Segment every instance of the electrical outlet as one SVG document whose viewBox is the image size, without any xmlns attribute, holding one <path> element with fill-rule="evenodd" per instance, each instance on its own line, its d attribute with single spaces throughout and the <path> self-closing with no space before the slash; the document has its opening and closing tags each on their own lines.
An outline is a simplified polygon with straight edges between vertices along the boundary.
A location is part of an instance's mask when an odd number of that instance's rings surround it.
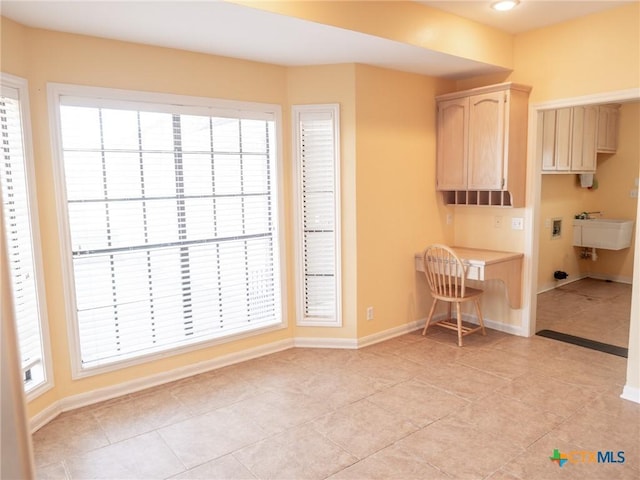
<svg viewBox="0 0 640 480">
<path fill-rule="evenodd" d="M 502 228 L 503 221 L 503 217 L 501 216 L 495 216 L 494 219 L 494 228 Z"/>
<path fill-rule="evenodd" d="M 447 225 L 451 225 L 453 222 L 453 214 L 449 213 L 447 213 L 446 216 L 446 223 Z"/>
<path fill-rule="evenodd" d="M 514 230 L 523 230 L 524 228 L 524 219 L 521 217 L 513 217 L 512 219 L 511 228 Z"/>
<path fill-rule="evenodd" d="M 637 189 L 633 189 L 629 191 L 630 198 L 638 198 L 638 189 L 636 188 Z"/>
<path fill-rule="evenodd" d="M 369 321 L 374 319 L 374 308 L 371 306 L 366 309 L 366 319 L 369 320 Z"/>
</svg>

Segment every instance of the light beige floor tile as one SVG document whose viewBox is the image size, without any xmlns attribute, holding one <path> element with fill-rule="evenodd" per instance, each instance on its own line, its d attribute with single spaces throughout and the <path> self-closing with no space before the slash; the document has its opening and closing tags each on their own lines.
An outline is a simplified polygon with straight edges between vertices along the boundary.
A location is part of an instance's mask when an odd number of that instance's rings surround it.
<svg viewBox="0 0 640 480">
<path fill-rule="evenodd" d="M 144 433 L 149 432 L 157 428 L 187 419 L 193 414 L 167 390 L 155 389 L 153 391 L 129 397 L 126 401 L 113 404 L 96 410 L 94 414 L 112 444 L 113 443 Z"/>
<path fill-rule="evenodd" d="M 525 448 L 549 432 L 563 421 L 563 417 L 523 403 L 515 399 L 499 394 L 494 394 L 474 403 L 454 414 L 455 417 L 463 421 L 474 425 L 483 431 L 509 440 L 519 446 Z"/>
<path fill-rule="evenodd" d="M 459 410 L 468 405 L 468 401 L 414 379 L 395 385 L 368 397 L 368 401 L 383 408 L 388 411 L 399 415 L 420 427 L 424 426 L 451 413 Z"/>
<path fill-rule="evenodd" d="M 173 480 L 253 480 L 257 478 L 231 454 L 230 454 L 198 466 L 170 478 Z"/>
<path fill-rule="evenodd" d="M 69 480 L 70 478 L 69 474 L 66 469 L 64 462 L 58 462 L 51 465 L 36 468 L 36 480 Z"/>
<path fill-rule="evenodd" d="M 589 356 L 585 357 L 585 360 L 580 361 L 565 357 L 541 357 L 537 362 L 537 367 L 535 372 L 541 375 L 553 377 L 560 377 L 563 382 L 574 385 L 597 388 L 604 390 L 613 386 L 617 385 L 621 386 L 625 384 L 626 378 L 626 368 L 617 370 L 612 368 L 608 365 L 598 363 L 597 360 L 602 353 L 594 351 L 591 356 L 592 360 L 589 362 L 585 361 Z M 575 346 L 573 348 L 588 351 L 590 350 Z M 615 360 L 616 356 L 608 355 Z"/>
<path fill-rule="evenodd" d="M 357 459 L 338 446 L 307 426 L 303 426 L 290 430 L 248 446 L 234 453 L 236 458 L 259 478 L 268 479 L 296 480 L 301 479 L 322 479 L 354 463 Z"/>
<path fill-rule="evenodd" d="M 418 380 L 454 394 L 467 400 L 473 401 L 488 395 L 496 390 L 509 384 L 509 380 L 495 375 L 490 374 L 469 366 L 457 363 L 450 363 L 439 365 L 427 365 L 417 377 Z"/>
<path fill-rule="evenodd" d="M 70 456 L 102 447 L 109 444 L 109 440 L 93 415 L 90 411 L 86 410 L 78 413 L 73 412 L 62 414 L 53 421 L 43 427 L 33 435 L 34 454 L 36 466 L 44 466 L 59 462 Z"/>
<path fill-rule="evenodd" d="M 398 447 L 399 445 L 395 444 L 385 448 L 330 477 L 331 480 L 396 480 L 421 480 L 425 479 L 434 480 L 448 480 L 450 477 L 425 461 L 422 457 Z"/>
<path fill-rule="evenodd" d="M 341 367 L 341 369 L 347 369 L 352 372 L 366 377 L 381 384 L 391 385 L 413 377 L 421 370 L 421 365 L 397 356 L 381 355 L 360 352 L 360 355 L 352 355 L 346 358 L 346 362 Z"/>
<path fill-rule="evenodd" d="M 199 375 L 194 381 L 171 388 L 170 393 L 192 412 L 196 414 L 206 413 L 217 408 L 223 407 L 254 396 L 261 392 L 261 390 L 239 378 L 234 378 L 228 375 L 215 372 L 207 374 Z"/>
<path fill-rule="evenodd" d="M 556 414 L 563 417 L 567 417 L 586 405 L 590 401 L 598 397 L 599 390 L 592 388 L 567 384 L 562 381 L 562 377 L 557 378 L 535 374 L 520 376 L 497 391 L 502 394 L 516 399 L 537 409 Z"/>
<path fill-rule="evenodd" d="M 537 366 L 535 361 L 521 356 L 495 349 L 490 350 L 486 349 L 480 349 L 476 351 L 471 351 L 455 362 L 498 376 L 511 380 L 525 374 L 535 371 Z"/>
<path fill-rule="evenodd" d="M 489 476 L 485 478 L 487 478 L 487 480 L 524 480 L 514 474 L 508 472 L 502 469 L 500 469 Z"/>
<path fill-rule="evenodd" d="M 315 420 L 312 424 L 313 428 L 350 453 L 361 459 L 387 446 L 409 434 L 417 430 L 417 426 L 400 415 L 392 413 L 366 400 L 361 400 Z"/>
<path fill-rule="evenodd" d="M 457 359 L 462 357 L 466 351 L 464 348 L 460 348 L 456 345 L 451 345 L 428 339 L 422 342 L 413 344 L 404 349 L 397 354 L 401 357 L 425 367 L 453 362 Z"/>
<path fill-rule="evenodd" d="M 524 450 L 509 440 L 500 436 L 496 437 L 472 425 L 452 417 L 448 417 L 431 424 L 415 433 L 397 442 L 397 447 L 427 462 L 453 478 L 483 478 L 500 469 L 503 465 L 523 452 Z"/>
<path fill-rule="evenodd" d="M 517 355 L 521 357 L 537 359 L 547 357 L 555 357 L 559 356 L 572 346 L 568 344 L 539 336 L 527 337 L 513 336 L 509 336 L 502 339 L 494 345 L 495 349 Z"/>
<path fill-rule="evenodd" d="M 225 455 L 254 442 L 261 440 L 267 436 L 265 431 L 256 423 L 242 415 L 230 410 L 227 407 L 202 415 L 159 429 L 158 432 L 172 450 L 188 469 Z"/>
<path fill-rule="evenodd" d="M 70 457 L 67 462 L 71 478 L 84 480 L 95 479 L 153 479 L 169 477 L 184 470 L 184 466 L 162 440 L 156 432 L 152 432 L 101 448 L 78 456 Z"/>
<path fill-rule="evenodd" d="M 314 400 L 322 403 L 332 409 L 336 409 L 342 406 L 365 398 L 387 387 L 387 383 L 383 382 L 379 382 L 374 379 L 358 374 L 347 372 L 337 372 L 333 374 L 320 373 L 316 374 L 310 374 L 306 380 L 301 383 L 300 388 L 306 395 Z"/>
<path fill-rule="evenodd" d="M 308 422 L 323 415 L 332 410 L 332 406 L 320 399 L 316 399 L 304 394 L 286 390 L 281 392 L 271 391 L 225 407 L 225 411 L 245 419 L 258 426 L 269 435 L 281 432 L 288 429 Z"/>
</svg>

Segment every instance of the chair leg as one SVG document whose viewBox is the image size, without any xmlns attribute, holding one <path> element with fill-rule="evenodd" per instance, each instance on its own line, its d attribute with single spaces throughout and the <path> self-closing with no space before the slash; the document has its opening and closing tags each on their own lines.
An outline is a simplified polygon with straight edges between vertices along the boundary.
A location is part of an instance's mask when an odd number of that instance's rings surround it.
<svg viewBox="0 0 640 480">
<path fill-rule="evenodd" d="M 480 303 L 478 298 L 476 298 L 474 302 L 476 311 L 477 313 L 478 320 L 481 327 L 481 329 L 482 335 L 486 335 L 485 326 L 484 328 L 483 318 L 480 307 Z"/>
<path fill-rule="evenodd" d="M 422 335 L 425 335 L 428 328 L 432 319 L 438 300 L 436 299 L 435 298 L 430 309 L 429 314 L 426 321 L 425 326 L 423 330 Z"/>
<path fill-rule="evenodd" d="M 462 339 L 462 320 L 460 302 L 456 302 L 457 325 L 458 339 L 458 344 L 461 348 L 463 346 Z"/>
</svg>

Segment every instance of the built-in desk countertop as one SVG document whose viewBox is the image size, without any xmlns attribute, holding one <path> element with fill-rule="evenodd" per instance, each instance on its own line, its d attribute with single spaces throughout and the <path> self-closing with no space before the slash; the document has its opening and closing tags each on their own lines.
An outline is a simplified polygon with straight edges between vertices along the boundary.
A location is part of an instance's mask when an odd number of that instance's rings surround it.
<svg viewBox="0 0 640 480">
<path fill-rule="evenodd" d="M 510 307 L 516 309 L 522 308 L 522 266 L 524 253 L 496 251 L 462 247 L 451 247 L 468 268 L 466 278 L 473 280 L 485 281 L 494 279 L 501 280 L 505 284 Z M 415 267 L 417 271 L 424 272 L 422 253 L 416 253 L 415 258 Z"/>
</svg>

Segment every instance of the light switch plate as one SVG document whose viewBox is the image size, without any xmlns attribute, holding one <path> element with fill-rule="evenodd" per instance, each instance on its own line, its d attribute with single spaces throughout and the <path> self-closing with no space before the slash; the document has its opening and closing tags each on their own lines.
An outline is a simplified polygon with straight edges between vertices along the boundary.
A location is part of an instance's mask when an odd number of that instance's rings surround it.
<svg viewBox="0 0 640 480">
<path fill-rule="evenodd" d="M 511 228 L 514 230 L 523 230 L 524 228 L 524 219 L 521 217 L 513 217 L 512 220 Z"/>
</svg>

